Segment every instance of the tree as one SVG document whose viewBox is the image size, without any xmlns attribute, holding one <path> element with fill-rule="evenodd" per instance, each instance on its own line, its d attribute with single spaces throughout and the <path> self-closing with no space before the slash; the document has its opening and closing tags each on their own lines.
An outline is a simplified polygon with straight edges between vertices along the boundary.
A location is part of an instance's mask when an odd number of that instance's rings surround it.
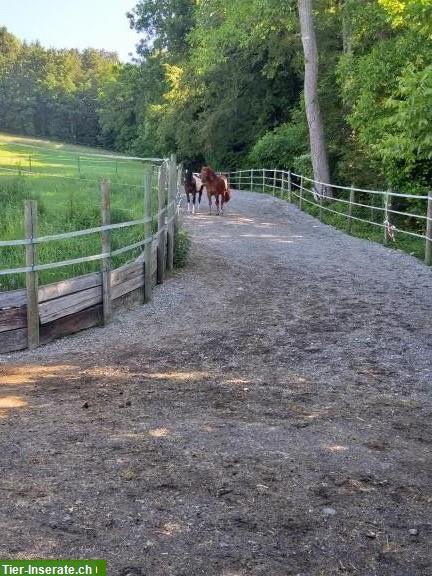
<svg viewBox="0 0 432 576">
<path fill-rule="evenodd" d="M 317 87 L 318 83 L 318 55 L 316 38 L 312 10 L 312 0 L 298 0 L 298 8 L 302 41 L 304 53 L 304 66 L 305 70 L 304 87 L 304 95 L 307 119 L 308 121 L 311 156 L 314 176 L 315 180 L 322 183 L 330 183 L 330 175 L 325 141 L 323 124 L 321 116 Z M 328 196 L 332 195 L 331 188 L 320 186 L 320 193 Z"/>
</svg>

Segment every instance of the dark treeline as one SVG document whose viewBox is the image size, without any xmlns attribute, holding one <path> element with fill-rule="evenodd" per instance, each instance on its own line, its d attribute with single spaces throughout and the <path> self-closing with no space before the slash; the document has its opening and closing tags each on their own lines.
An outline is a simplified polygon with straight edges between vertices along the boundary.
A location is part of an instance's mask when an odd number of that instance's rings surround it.
<svg viewBox="0 0 432 576">
<path fill-rule="evenodd" d="M 297 5 L 295 0 L 164 0 L 140 0 L 129 16 L 129 23 L 142 35 L 135 64 L 119 65 L 111 55 L 98 52 L 45 51 L 38 45 L 24 46 L 4 31 L 1 37 L 0 76 L 2 118 L 0 128 L 91 142 L 139 155 L 160 155 L 175 151 L 183 161 L 199 164 L 205 161 L 222 170 L 241 166 L 283 167 L 311 175 L 309 136 L 303 100 L 303 54 Z M 313 0 L 319 59 L 319 94 L 332 180 L 361 186 L 382 187 L 390 185 L 408 191 L 429 188 L 432 180 L 432 105 L 432 3 L 428 0 Z"/>
</svg>

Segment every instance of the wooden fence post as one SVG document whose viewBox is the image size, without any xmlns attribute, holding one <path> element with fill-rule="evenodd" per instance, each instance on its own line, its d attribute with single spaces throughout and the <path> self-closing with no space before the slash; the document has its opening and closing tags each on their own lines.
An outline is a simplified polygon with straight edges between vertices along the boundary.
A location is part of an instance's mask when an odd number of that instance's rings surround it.
<svg viewBox="0 0 432 576">
<path fill-rule="evenodd" d="M 28 348 L 33 349 L 39 346 L 39 321 L 38 298 L 38 271 L 32 270 L 26 273 L 27 305 L 27 320 Z M 34 267 L 37 263 L 37 244 L 34 243 L 34 239 L 37 235 L 37 202 L 34 200 L 25 200 L 25 236 L 31 243 L 26 246 L 26 267 Z"/>
<path fill-rule="evenodd" d="M 384 226 L 384 235 L 383 239 L 385 246 L 388 242 L 388 227 L 389 223 L 388 216 L 388 211 L 390 207 L 391 203 L 391 200 L 389 194 L 390 191 L 388 189 L 383 197 L 384 209 L 384 218 L 383 222 Z"/>
<path fill-rule="evenodd" d="M 375 200 L 375 195 L 372 194 L 370 200 L 370 219 L 373 223 L 376 219 L 376 212 L 380 212 L 374 210 Z"/>
<path fill-rule="evenodd" d="M 432 194 L 429 192 L 428 199 L 427 213 L 426 228 L 426 234 L 425 255 L 425 264 L 429 266 L 432 265 Z"/>
<path fill-rule="evenodd" d="M 177 177 L 177 166 L 176 155 L 172 154 L 170 158 L 167 203 L 167 245 L 167 268 L 169 271 L 173 271 L 174 253 L 174 222 L 173 218 L 174 214 L 172 203 L 174 202 Z"/>
<path fill-rule="evenodd" d="M 181 195 L 180 200 L 178 195 L 182 189 L 183 185 L 183 164 L 180 164 L 177 168 L 177 172 L 176 195 L 175 218 L 175 233 L 177 233 L 179 226 L 180 217 Z"/>
<path fill-rule="evenodd" d="M 302 209 L 303 205 L 303 175 L 301 175 L 300 187 L 300 191 L 299 196 L 300 196 L 299 201 L 299 208 Z"/>
<path fill-rule="evenodd" d="M 101 245 L 103 257 L 101 262 L 102 282 L 103 317 L 103 321 L 104 325 L 110 324 L 112 317 L 111 278 L 111 230 L 103 230 L 101 233 Z M 107 179 L 102 179 L 100 187 L 101 189 L 101 210 L 102 226 L 107 226 L 111 224 L 110 209 L 110 191 L 109 193 L 110 184 Z"/>
<path fill-rule="evenodd" d="M 150 301 L 152 297 L 152 248 L 152 183 L 153 171 L 151 166 L 148 166 L 145 175 L 144 218 L 151 220 L 144 225 L 144 236 L 145 240 L 149 240 L 144 247 L 144 302 Z"/>
<path fill-rule="evenodd" d="M 350 190 L 349 202 L 348 209 L 348 217 L 346 229 L 347 233 L 351 234 L 352 228 L 352 220 L 353 204 L 355 201 L 355 193 L 354 186 L 352 183 Z"/>
<path fill-rule="evenodd" d="M 288 173 L 288 200 L 291 204 L 292 202 L 292 183 L 291 170 L 289 170 Z"/>
<path fill-rule="evenodd" d="M 160 167 L 159 171 L 158 188 L 158 236 L 157 259 L 157 284 L 163 284 L 164 280 L 166 261 L 165 257 L 166 247 L 165 216 L 164 207 L 165 209 L 165 198 L 166 176 L 166 163 L 164 162 Z"/>
</svg>

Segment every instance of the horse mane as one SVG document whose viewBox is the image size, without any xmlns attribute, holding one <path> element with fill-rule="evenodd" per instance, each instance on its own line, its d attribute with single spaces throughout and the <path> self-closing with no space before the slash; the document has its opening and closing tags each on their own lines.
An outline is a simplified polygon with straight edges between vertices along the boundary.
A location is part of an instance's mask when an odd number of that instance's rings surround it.
<svg viewBox="0 0 432 576">
<path fill-rule="evenodd" d="M 191 170 L 187 169 L 184 172 L 184 178 L 185 182 L 191 183 L 193 180 L 193 173 Z"/>
<path fill-rule="evenodd" d="M 208 166 L 203 166 L 201 172 L 202 173 L 204 173 L 207 179 L 208 178 L 209 180 L 213 180 L 218 177 L 217 176 L 216 172 L 211 168 Z"/>
</svg>

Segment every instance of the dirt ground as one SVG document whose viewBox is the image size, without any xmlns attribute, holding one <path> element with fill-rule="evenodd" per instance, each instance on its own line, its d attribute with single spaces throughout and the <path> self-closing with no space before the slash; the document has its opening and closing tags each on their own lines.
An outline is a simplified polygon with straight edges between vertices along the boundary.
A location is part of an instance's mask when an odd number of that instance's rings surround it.
<svg viewBox="0 0 432 576">
<path fill-rule="evenodd" d="M 405 254 L 347 236 L 320 223 L 278 199 L 237 192 L 224 218 L 203 214 L 184 218 L 193 238 L 190 264 L 155 290 L 152 304 L 121 314 L 110 327 L 93 329 L 30 352 L 0 357 L 0 558 L 106 558 L 110 575 L 133 576 L 430 576 L 432 572 L 431 376 L 432 361 L 432 271 Z"/>
</svg>

